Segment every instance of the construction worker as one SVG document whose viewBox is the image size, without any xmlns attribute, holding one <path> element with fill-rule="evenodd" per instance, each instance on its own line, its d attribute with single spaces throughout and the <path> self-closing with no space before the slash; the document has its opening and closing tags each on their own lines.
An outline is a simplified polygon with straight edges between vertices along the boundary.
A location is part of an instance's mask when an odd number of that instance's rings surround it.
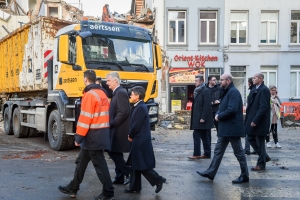
<svg viewBox="0 0 300 200">
<path fill-rule="evenodd" d="M 84 177 L 85 171 L 90 160 L 91 160 L 96 171 L 98 177 L 103 186 L 101 194 L 94 199 L 103 199 L 110 200 L 114 199 L 114 190 L 106 161 L 102 150 L 110 149 L 110 145 L 109 114 L 109 103 L 108 98 L 101 88 L 99 84 L 95 84 L 96 78 L 96 73 L 92 70 L 88 70 L 84 72 L 84 83 L 85 85 L 84 94 L 82 98 L 81 110 L 76 129 L 75 140 L 75 145 L 82 147 L 75 162 L 76 163 L 76 167 L 73 180 L 66 186 L 59 186 L 58 188 L 61 192 L 69 195 L 70 197 L 75 198 L 80 185 Z"/>
</svg>

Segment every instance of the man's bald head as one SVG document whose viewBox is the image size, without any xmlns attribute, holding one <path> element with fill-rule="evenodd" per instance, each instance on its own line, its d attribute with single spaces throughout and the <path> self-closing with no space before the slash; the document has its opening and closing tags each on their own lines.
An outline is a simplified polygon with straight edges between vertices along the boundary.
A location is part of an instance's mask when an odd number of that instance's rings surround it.
<svg viewBox="0 0 300 200">
<path fill-rule="evenodd" d="M 231 74 L 225 74 L 221 75 L 225 77 L 224 78 L 229 80 L 231 83 L 233 80 L 233 78 Z"/>
<path fill-rule="evenodd" d="M 257 86 L 263 83 L 264 79 L 264 75 L 261 73 L 256 73 L 253 77 L 253 84 Z"/>
<path fill-rule="evenodd" d="M 223 88 L 227 88 L 232 82 L 233 78 L 231 74 L 223 74 L 221 77 L 220 84 Z"/>
</svg>

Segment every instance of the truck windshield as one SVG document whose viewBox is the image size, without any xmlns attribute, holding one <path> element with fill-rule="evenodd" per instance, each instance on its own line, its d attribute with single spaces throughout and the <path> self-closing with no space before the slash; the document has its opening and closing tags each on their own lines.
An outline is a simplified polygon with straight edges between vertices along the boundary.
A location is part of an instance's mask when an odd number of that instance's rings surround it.
<svg viewBox="0 0 300 200">
<path fill-rule="evenodd" d="M 85 62 L 88 69 L 101 69 L 117 71 L 134 71 L 153 72 L 153 65 L 152 50 L 151 41 L 139 41 L 131 40 L 120 38 L 112 38 L 104 37 L 100 35 L 95 35 L 83 39 L 83 50 Z"/>
</svg>

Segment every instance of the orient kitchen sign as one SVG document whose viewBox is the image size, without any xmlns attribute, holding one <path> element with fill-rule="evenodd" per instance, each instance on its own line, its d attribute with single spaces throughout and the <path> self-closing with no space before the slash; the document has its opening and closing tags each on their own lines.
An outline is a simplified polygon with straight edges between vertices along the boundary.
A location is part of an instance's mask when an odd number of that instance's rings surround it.
<svg viewBox="0 0 300 200">
<path fill-rule="evenodd" d="M 175 54 L 173 58 L 173 61 L 177 63 L 178 62 L 185 62 L 189 68 L 205 68 L 207 62 L 216 62 L 219 60 L 218 56 L 206 55 L 190 55 L 188 56 Z"/>
</svg>

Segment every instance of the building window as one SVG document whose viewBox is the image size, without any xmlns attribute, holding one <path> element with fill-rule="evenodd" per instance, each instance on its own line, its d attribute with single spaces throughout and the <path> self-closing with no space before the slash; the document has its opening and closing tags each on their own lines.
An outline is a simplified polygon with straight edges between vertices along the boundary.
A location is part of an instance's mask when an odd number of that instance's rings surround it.
<svg viewBox="0 0 300 200">
<path fill-rule="evenodd" d="M 220 80 L 221 72 L 221 68 L 209 68 L 208 70 L 208 74 L 206 75 L 210 76 L 214 76 L 217 80 Z"/>
<path fill-rule="evenodd" d="M 290 43 L 298 43 L 299 45 L 300 41 L 300 27 L 299 29 L 300 25 L 300 12 L 299 10 L 297 11 L 291 11 L 291 32 Z"/>
<path fill-rule="evenodd" d="M 275 44 L 277 43 L 278 33 L 278 12 L 262 12 L 261 15 L 261 38 L 260 43 L 265 44 Z"/>
<path fill-rule="evenodd" d="M 57 7 L 48 7 L 48 17 L 60 18 L 59 17 L 59 8 Z"/>
<path fill-rule="evenodd" d="M 216 44 L 217 42 L 217 11 L 200 11 L 200 44 Z"/>
<path fill-rule="evenodd" d="M 186 12 L 184 11 L 169 11 L 168 13 L 168 17 L 169 43 L 172 44 L 185 44 L 186 40 Z"/>
<path fill-rule="evenodd" d="M 290 97 L 300 97 L 300 66 L 291 66 L 290 75 Z"/>
<path fill-rule="evenodd" d="M 233 82 L 234 86 L 238 89 L 242 97 L 244 104 L 246 103 L 246 70 L 246 66 L 231 66 L 230 68 L 230 72 L 233 77 Z"/>
<path fill-rule="evenodd" d="M 231 43 L 234 44 L 243 44 L 247 43 L 247 39 L 248 31 L 247 29 L 248 25 L 248 12 L 246 11 L 240 12 L 235 11 L 231 12 L 231 34 L 230 32 L 231 38 Z"/>
<path fill-rule="evenodd" d="M 264 76 L 264 83 L 268 88 L 271 85 L 273 85 L 277 87 L 277 66 L 261 66 L 261 72 Z"/>
</svg>

